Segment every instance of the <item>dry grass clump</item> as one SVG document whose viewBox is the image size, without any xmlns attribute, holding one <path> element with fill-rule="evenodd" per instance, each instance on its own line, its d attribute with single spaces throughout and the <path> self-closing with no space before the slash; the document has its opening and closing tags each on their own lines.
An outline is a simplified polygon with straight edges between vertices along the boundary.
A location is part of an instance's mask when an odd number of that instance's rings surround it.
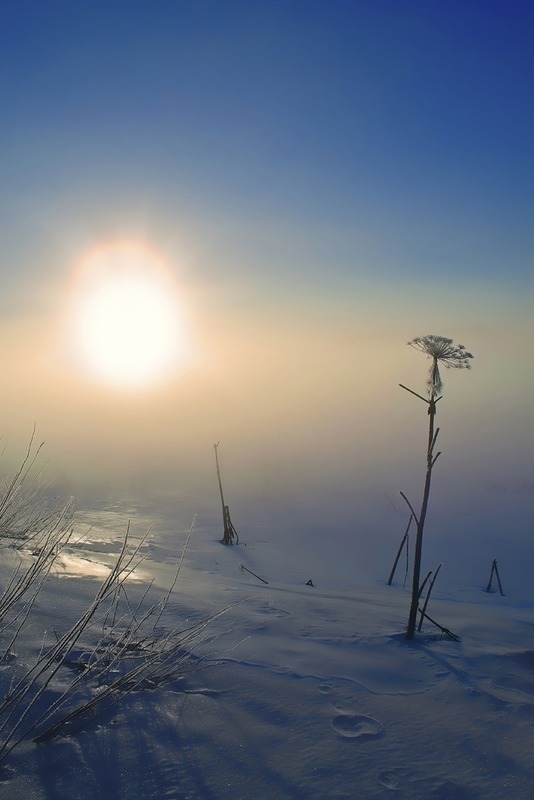
<svg viewBox="0 0 534 800">
<path fill-rule="evenodd" d="M 0 597 L 0 763 L 22 741 L 30 738 L 37 742 L 43 742 L 78 728 L 99 713 L 132 692 L 156 688 L 181 678 L 186 672 L 200 668 L 203 659 L 193 656 L 193 649 L 202 642 L 206 628 L 217 614 L 199 622 L 166 628 L 165 612 L 175 587 L 195 521 L 191 526 L 173 581 L 163 599 L 152 601 L 152 582 L 148 585 L 135 605 L 129 599 L 128 581 L 143 559 L 142 550 L 147 534 L 135 544 L 131 544 L 129 525 L 124 536 L 120 553 L 89 603 L 64 632 L 54 631 L 54 640 L 47 634 L 37 634 L 36 611 L 54 562 L 73 538 L 74 506 L 72 499 L 63 504 L 50 502 L 33 473 L 41 447 L 33 449 L 33 434 L 26 455 L 14 477 L 5 483 L 0 499 L 0 544 L 16 563 Z M 26 655 L 26 664 L 15 655 L 16 651 Z M 42 643 L 36 642 L 36 636 L 42 636 Z"/>
</svg>

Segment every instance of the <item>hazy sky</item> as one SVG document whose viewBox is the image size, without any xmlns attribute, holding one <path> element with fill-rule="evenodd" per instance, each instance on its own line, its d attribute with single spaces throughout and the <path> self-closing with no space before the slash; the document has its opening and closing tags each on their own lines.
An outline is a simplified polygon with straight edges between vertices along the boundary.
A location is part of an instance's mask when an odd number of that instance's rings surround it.
<svg viewBox="0 0 534 800">
<path fill-rule="evenodd" d="M 475 354 L 472 373 L 448 373 L 441 413 L 443 455 L 437 495 L 456 492 L 466 501 L 479 491 L 533 497 L 532 430 L 533 80 L 534 6 L 526 0 L 166 0 L 16 0 L 0 9 L 1 206 L 0 327 L 2 346 L 1 434 L 10 454 L 20 452 L 35 420 L 46 443 L 52 477 L 75 492 L 90 485 L 166 486 L 191 496 L 213 488 L 213 443 L 220 439 L 227 480 L 240 500 L 298 510 L 314 498 L 326 517 L 352 513 L 354 498 L 367 490 L 379 505 L 401 487 L 418 493 L 423 461 L 425 408 L 397 387 L 400 381 L 424 392 L 427 362 L 405 342 L 427 332 L 453 337 Z M 128 390 L 99 379 L 88 369 L 72 326 L 80 293 L 80 266 L 94 250 L 124 240 L 150 250 L 165 266 L 170 294 L 179 309 L 187 356 L 157 382 Z"/>
</svg>

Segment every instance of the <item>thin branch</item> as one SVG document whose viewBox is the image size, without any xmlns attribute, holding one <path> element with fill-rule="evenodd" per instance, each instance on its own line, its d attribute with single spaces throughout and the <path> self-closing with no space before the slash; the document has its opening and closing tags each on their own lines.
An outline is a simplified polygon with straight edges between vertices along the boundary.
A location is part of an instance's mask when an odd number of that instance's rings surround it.
<svg viewBox="0 0 534 800">
<path fill-rule="evenodd" d="M 430 570 L 427 574 L 419 588 L 418 598 L 420 598 L 422 595 L 425 586 L 432 574 L 432 570 Z"/>
<path fill-rule="evenodd" d="M 430 404 L 430 401 L 426 398 L 425 398 L 416 392 L 410 389 L 404 385 L 399 383 L 399 386 L 407 391 L 425 402 L 425 403 Z"/>
<path fill-rule="evenodd" d="M 258 579 L 265 584 L 268 584 L 268 581 L 260 577 L 260 576 L 253 572 L 242 564 L 240 564 L 240 568 L 245 571 L 252 575 Z"/>
<path fill-rule="evenodd" d="M 438 451 L 438 452 L 434 457 L 431 462 L 431 468 L 433 468 L 438 458 L 441 454 L 441 451 Z"/>
<path fill-rule="evenodd" d="M 407 544 L 409 537 L 409 531 L 413 518 L 413 514 L 410 514 L 408 524 L 402 539 L 395 558 L 394 563 L 387 582 L 387 585 L 391 586 L 394 576 L 404 545 L 408 548 Z"/>
<path fill-rule="evenodd" d="M 415 520 L 417 525 L 419 525 L 419 521 L 417 516 L 410 502 L 406 496 L 402 491 L 399 491 L 399 493 L 403 498 L 407 504 Z"/>
<path fill-rule="evenodd" d="M 423 617 L 427 619 L 442 631 L 442 633 L 448 636 L 455 641 L 459 642 L 461 640 L 459 636 L 455 634 L 445 627 L 441 625 L 432 618 L 425 612 Z M 421 609 L 417 609 L 420 611 L 421 613 Z"/>
<path fill-rule="evenodd" d="M 418 627 L 418 631 L 420 632 L 422 627 L 423 620 L 426 613 L 427 607 L 429 602 L 433 587 L 442 565 L 441 566 L 441 562 L 437 567 L 432 578 L 430 582 L 428 591 L 424 602 Z"/>
<path fill-rule="evenodd" d="M 172 593 L 174 589 L 189 545 L 196 521 L 197 515 L 194 514 L 186 540 L 183 547 L 179 563 L 173 581 L 161 606 L 160 612 L 154 624 L 154 629 L 157 626 L 166 608 Z M 214 446 L 216 449 L 217 445 Z"/>
</svg>

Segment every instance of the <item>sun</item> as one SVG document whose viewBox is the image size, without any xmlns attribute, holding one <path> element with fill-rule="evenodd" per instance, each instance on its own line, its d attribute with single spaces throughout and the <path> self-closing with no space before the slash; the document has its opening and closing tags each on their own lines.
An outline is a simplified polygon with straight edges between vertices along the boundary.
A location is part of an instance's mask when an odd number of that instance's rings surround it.
<svg viewBox="0 0 534 800">
<path fill-rule="evenodd" d="M 77 272 L 71 297 L 71 342 L 81 357 L 85 370 L 106 383 L 125 388 L 141 387 L 168 376 L 184 362 L 186 355 L 186 341 L 183 311 L 180 307 L 177 290 L 170 271 L 156 254 L 143 246 L 131 243 L 114 243 L 97 249 L 84 258 Z"/>
</svg>

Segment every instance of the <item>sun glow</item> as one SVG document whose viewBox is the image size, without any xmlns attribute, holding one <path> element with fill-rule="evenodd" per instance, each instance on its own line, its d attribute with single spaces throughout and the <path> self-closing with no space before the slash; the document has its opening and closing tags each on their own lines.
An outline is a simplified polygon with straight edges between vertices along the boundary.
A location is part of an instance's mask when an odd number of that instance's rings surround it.
<svg viewBox="0 0 534 800">
<path fill-rule="evenodd" d="M 179 306 L 178 295 L 170 271 L 154 253 L 135 244 L 121 243 L 107 246 L 91 253 L 82 263 L 76 276 L 71 307 L 71 324 L 75 348 L 83 357 L 85 368 L 103 381 L 123 387 L 138 387 L 162 378 L 184 363 L 186 356 L 186 343 L 183 314 Z"/>
</svg>

